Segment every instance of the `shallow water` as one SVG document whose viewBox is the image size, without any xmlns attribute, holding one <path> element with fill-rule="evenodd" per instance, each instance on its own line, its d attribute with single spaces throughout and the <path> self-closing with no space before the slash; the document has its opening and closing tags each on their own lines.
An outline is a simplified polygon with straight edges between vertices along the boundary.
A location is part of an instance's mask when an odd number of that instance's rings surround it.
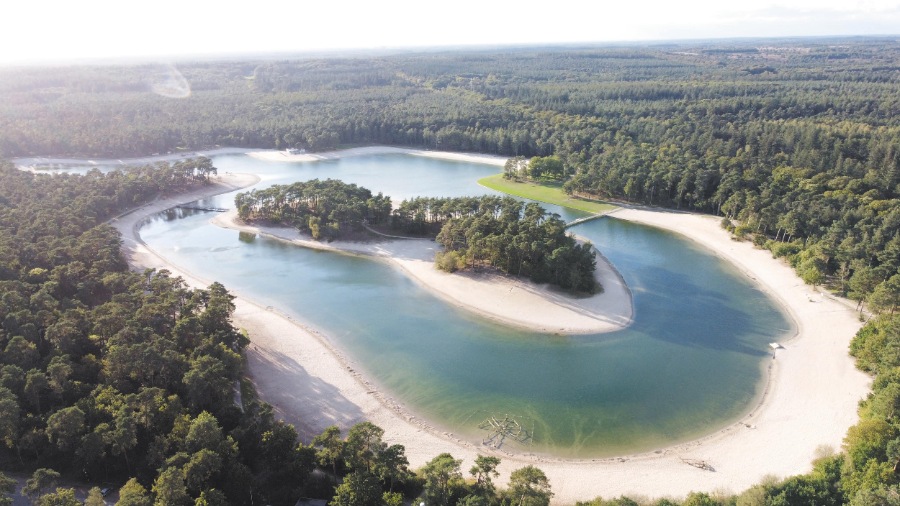
<svg viewBox="0 0 900 506">
<path fill-rule="evenodd" d="M 588 336 L 565 337 L 511 330 L 444 303 L 383 262 L 302 248 L 209 225 L 209 213 L 172 210 L 150 221 L 140 232 L 146 242 L 177 265 L 309 322 L 349 355 L 378 384 L 414 412 L 459 435 L 478 441 L 490 434 L 478 425 L 490 418 L 513 420 L 532 437 L 523 443 L 506 439 L 507 449 L 572 457 L 601 456 L 651 450 L 708 433 L 749 411 L 758 396 L 769 343 L 792 331 L 790 322 L 768 298 L 728 264 L 675 234 L 610 218 L 586 222 L 572 231 L 593 241 L 622 274 L 634 294 L 635 323 L 619 332 Z M 491 166 L 402 155 L 377 155 L 310 163 L 270 163 L 242 156 L 215 157 L 220 172 L 250 172 L 262 175 L 260 187 L 316 177 L 342 179 L 394 197 L 475 195 L 493 193 L 474 181 L 499 170 Z M 207 200 L 210 205 L 233 208 L 233 194 Z M 547 206 L 569 220 L 583 214 Z"/>
</svg>

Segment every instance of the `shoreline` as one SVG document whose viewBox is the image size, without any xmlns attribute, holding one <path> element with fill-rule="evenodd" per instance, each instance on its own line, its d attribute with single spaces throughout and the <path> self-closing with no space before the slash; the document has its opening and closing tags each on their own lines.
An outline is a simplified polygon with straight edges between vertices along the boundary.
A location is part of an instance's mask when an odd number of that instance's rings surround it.
<svg viewBox="0 0 900 506">
<path fill-rule="evenodd" d="M 534 463 L 547 474 L 555 494 L 553 503 L 565 504 L 598 496 L 681 497 L 690 492 L 724 490 L 737 493 L 759 482 L 766 475 L 784 477 L 809 471 L 820 447 L 828 446 L 837 451 L 848 427 L 857 421 L 857 402 L 868 393 L 870 378 L 856 369 L 848 353 L 849 341 L 861 324 L 852 310 L 806 286 L 787 265 L 749 243 L 733 241 L 714 217 L 643 209 L 622 209 L 611 214 L 614 218 L 643 223 L 682 234 L 728 260 L 783 305 L 794 320 L 798 332 L 777 355 L 760 402 L 741 420 L 696 440 L 637 455 L 579 460 L 510 454 L 467 443 L 406 411 L 403 406 L 368 383 L 325 337 L 288 317 L 237 296 L 234 322 L 251 333 L 252 345 L 247 349 L 248 369 L 263 399 L 272 404 L 281 418 L 297 424 L 298 432 L 307 435 L 335 423 L 345 429 L 358 421 L 369 420 L 385 429 L 385 442 L 404 444 L 412 468 L 419 467 L 438 454 L 446 451 L 470 466 L 478 454 L 496 455 L 502 458 L 500 483 L 504 483 L 513 469 Z M 132 265 L 161 267 L 205 287 L 145 247 L 128 258 Z M 136 223 L 123 236 L 137 233 L 133 227 L 154 211 L 148 206 L 123 218 Z M 717 470 L 710 473 L 683 463 L 682 458 L 703 459 Z"/>
<path fill-rule="evenodd" d="M 10 161 L 21 170 L 42 172 L 42 168 L 51 168 L 55 166 L 69 167 L 94 165 L 99 166 L 130 166 L 152 164 L 158 162 L 170 162 L 199 157 L 209 157 L 233 154 L 245 154 L 249 151 L 245 148 L 225 147 L 219 147 L 207 150 L 199 150 L 177 153 L 168 153 L 141 157 L 109 159 L 93 159 L 54 157 L 24 157 L 14 158 Z"/>
<path fill-rule="evenodd" d="M 460 153 L 388 146 L 380 146 L 376 145 L 315 153 L 307 153 L 289 154 L 284 151 L 266 150 L 248 151 L 246 155 L 266 161 L 311 162 L 358 156 L 389 154 L 402 154 L 449 160 L 461 161 L 499 166 L 504 166 L 508 158 L 496 155 L 473 153 Z"/>
<path fill-rule="evenodd" d="M 243 155 L 267 161 L 310 162 L 343 158 L 353 156 L 362 156 L 384 154 L 403 154 L 433 158 L 478 163 L 503 167 L 508 157 L 479 153 L 461 153 L 376 145 L 313 153 L 289 154 L 283 150 L 264 150 L 234 147 L 218 147 L 207 150 L 198 150 L 176 153 L 157 154 L 146 157 L 94 159 L 56 157 L 22 157 L 10 159 L 12 163 L 21 170 L 35 171 L 56 166 L 64 167 L 93 165 L 98 166 L 125 166 L 144 165 L 159 162 L 170 162 L 199 157 L 211 157 L 223 155 Z"/>
<path fill-rule="evenodd" d="M 524 330 L 565 335 L 606 333 L 621 330 L 632 323 L 634 310 L 632 295 L 622 277 L 600 252 L 594 253 L 597 260 L 596 280 L 605 288 L 603 292 L 589 297 L 577 298 L 548 286 L 497 273 L 460 272 L 452 274 L 439 271 L 434 266 L 434 255 L 439 246 L 429 239 L 400 239 L 363 242 L 337 241 L 325 243 L 301 235 L 291 227 L 242 223 L 233 209 L 210 220 L 215 226 L 266 236 L 302 247 L 379 258 L 398 268 L 419 285 L 452 305 L 490 320 Z"/>
</svg>

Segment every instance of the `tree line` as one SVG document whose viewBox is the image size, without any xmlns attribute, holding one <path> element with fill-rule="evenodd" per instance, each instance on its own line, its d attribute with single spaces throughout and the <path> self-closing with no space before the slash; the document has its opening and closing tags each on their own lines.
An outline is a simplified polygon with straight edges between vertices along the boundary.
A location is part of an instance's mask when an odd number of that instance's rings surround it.
<svg viewBox="0 0 900 506">
<path fill-rule="evenodd" d="M 234 198 L 239 218 L 246 221 L 261 220 L 295 227 L 301 232 L 311 234 L 314 239 L 336 239 L 342 232 L 359 231 L 365 222 L 375 225 L 388 221 L 391 213 L 391 199 L 379 193 L 373 196 L 370 190 L 337 180 L 328 179 L 324 181 L 315 179 L 305 182 L 297 182 L 286 185 L 274 185 L 267 188 L 237 194 Z"/>
<path fill-rule="evenodd" d="M 843 453 L 818 460 L 811 474 L 762 483 L 739 496 L 690 495 L 684 504 L 893 504 L 900 493 L 895 463 L 898 427 L 892 398 L 897 386 L 894 358 L 897 339 L 898 247 L 900 92 L 896 85 L 900 46 L 892 39 L 821 39 L 697 43 L 634 47 L 455 52 L 297 61 L 187 63 L 177 66 L 193 89 L 189 98 L 173 99 L 149 93 L 146 83 L 159 70 L 148 66 L 0 69 L 0 155 L 42 155 L 125 156 L 223 144 L 250 147 L 329 149 L 340 145 L 378 143 L 559 159 L 569 192 L 720 214 L 726 226 L 790 261 L 807 282 L 829 286 L 878 313 L 853 342 L 860 366 L 876 375 L 872 395 L 861 407 L 861 422 L 847 434 Z M 4 325 L 25 324 L 3 338 L 4 350 L 12 337 L 21 336 L 36 347 L 41 367 L 49 367 L 49 344 L 34 335 L 40 325 L 35 283 L 90 299 L 109 292 L 97 264 L 114 241 L 102 228 L 92 232 L 89 250 L 102 253 L 57 270 L 54 261 L 67 258 L 78 239 L 56 239 L 58 233 L 80 230 L 82 217 L 92 220 L 152 195 L 165 184 L 119 174 L 108 179 L 87 175 L 103 186 L 121 178 L 121 192 L 94 192 L 91 199 L 79 197 L 86 188 L 42 186 L 44 193 L 23 195 L 76 203 L 76 212 L 58 215 L 45 208 L 30 215 L 0 202 L 18 225 L 5 228 L 0 240 L 0 265 L 6 303 L 16 302 L 16 317 L 4 312 Z M 28 413 L 30 441 L 57 448 L 40 432 L 56 403 L 35 372 L 29 398 L 15 396 Z M 634 504 L 630 498 L 592 501 L 596 504 Z M 114 469 L 127 469 L 123 458 L 108 451 L 106 459 L 116 458 Z M 9 385 L 28 384 L 14 369 Z M 18 467 L 16 455 L 6 453 L 7 461 Z M 152 488 L 153 477 L 138 482 Z"/>
<path fill-rule="evenodd" d="M 491 196 L 451 198 L 417 198 L 405 200 L 392 212 L 390 198 L 380 193 L 373 197 L 370 190 L 340 181 L 316 179 L 237 194 L 235 200 L 239 218 L 246 221 L 261 220 L 293 227 L 317 240 L 339 238 L 342 231 L 362 231 L 363 225 L 384 226 L 408 234 L 434 238 L 444 249 L 434 257 L 437 268 L 450 272 L 469 268 L 490 267 L 505 273 L 528 278 L 537 283 L 550 283 L 572 292 L 594 293 L 602 289 L 594 276 L 596 261 L 593 247 L 590 243 L 580 244 L 566 232 L 565 223 L 556 215 L 548 213 L 537 203 L 524 204 L 514 198 Z"/>
<path fill-rule="evenodd" d="M 477 211 L 447 219 L 435 239 L 445 249 L 436 254 L 435 262 L 440 269 L 452 272 L 467 267 L 474 268 L 479 265 L 487 265 L 508 274 L 527 278 L 537 283 L 549 283 L 571 292 L 592 294 L 603 289 L 595 279 L 596 259 L 592 243 L 579 244 L 574 237 L 566 232 L 565 222 L 557 215 L 549 213 L 537 202 L 524 203 L 510 197 L 502 198 L 487 196 L 480 199 Z"/>
<path fill-rule="evenodd" d="M 191 289 L 164 270 L 129 271 L 121 250 L 121 238 L 105 221 L 154 198 L 208 183 L 203 177 L 190 181 L 173 176 L 174 166 L 160 164 L 104 174 L 94 170 L 83 176 L 38 174 L 18 170 L 5 161 L 0 166 L 0 240 L 2 255 L 0 317 L 0 470 L 30 473 L 23 491 L 34 505 L 79 505 L 73 489 L 59 486 L 60 480 L 118 484 L 120 506 L 164 505 L 295 504 L 301 496 L 327 498 L 335 505 L 398 505 L 420 495 L 432 504 L 547 504 L 552 494 L 545 474 L 530 465 L 514 472 L 508 489 L 501 490 L 492 483 L 500 459 L 480 456 L 466 480 L 457 459 L 443 453 L 415 472 L 409 469 L 403 445 L 383 443 L 383 429 L 366 422 L 352 426 L 345 437 L 333 426 L 308 443 L 301 442 L 294 427 L 276 419 L 270 406 L 258 400 L 249 382 L 244 379 L 243 352 L 250 340 L 232 324 L 233 296 L 218 282 L 204 289 Z M 0 504 L 10 504 L 14 482 L 0 472 Z M 103 504 L 103 495 L 96 486 L 89 493 L 86 504 Z"/>
<path fill-rule="evenodd" d="M 900 125 L 895 111 L 900 107 L 900 93 L 894 83 L 900 62 L 900 45 L 889 38 L 689 43 L 641 47 L 523 48 L 513 51 L 444 52 L 359 58 L 183 63 L 176 68 L 192 86 L 189 97 L 176 99 L 152 93 L 146 84 L 169 70 L 150 65 L 124 67 L 10 68 L 0 72 L 0 155 L 58 154 L 119 156 L 223 145 L 320 150 L 345 145 L 379 143 L 539 158 L 534 170 L 563 183 L 570 193 L 715 213 L 727 218 L 727 226 L 788 258 L 806 279 L 875 305 L 883 304 L 895 282 L 873 291 L 898 273 L 891 239 L 899 234 L 894 213 L 900 179 Z M 52 132 L 41 125 L 58 124 Z"/>
</svg>

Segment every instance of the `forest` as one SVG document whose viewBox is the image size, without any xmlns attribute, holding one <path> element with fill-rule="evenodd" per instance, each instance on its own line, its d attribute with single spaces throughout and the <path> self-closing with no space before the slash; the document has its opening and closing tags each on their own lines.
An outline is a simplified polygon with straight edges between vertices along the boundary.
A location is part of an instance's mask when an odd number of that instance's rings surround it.
<svg viewBox="0 0 900 506">
<path fill-rule="evenodd" d="M 861 421 L 848 432 L 842 452 L 819 459 L 810 474 L 760 484 L 738 496 L 691 495 L 681 504 L 900 504 L 900 363 L 896 351 L 900 341 L 900 92 L 900 45 L 895 38 L 821 38 L 698 42 L 606 47 L 563 47 L 416 53 L 351 58 L 184 62 L 174 64 L 0 69 L 0 156 L 50 155 L 123 157 L 227 145 L 260 148 L 321 150 L 374 143 L 552 159 L 538 177 L 555 177 L 572 194 L 717 214 L 727 228 L 790 262 L 805 281 L 854 299 L 867 323 L 850 347 L 861 368 L 873 374 L 873 393 L 860 407 Z M 2 402 L 18 416 L 4 416 L 4 469 L 33 469 L 81 463 L 74 444 L 91 434 L 97 450 L 94 466 L 133 475 L 151 498 L 158 471 L 178 485 L 197 453 L 210 448 L 177 441 L 193 424 L 216 418 L 225 441 L 235 441 L 240 457 L 222 458 L 217 473 L 184 489 L 192 501 L 219 493 L 233 499 L 224 473 L 245 467 L 259 481 L 278 474 L 259 460 L 265 445 L 240 431 L 228 412 L 192 405 L 184 377 L 197 360 L 220 361 L 219 375 L 232 382 L 228 350 L 239 356 L 240 340 L 220 325 L 188 354 L 175 331 L 181 314 L 201 321 L 210 304 L 228 308 L 223 288 L 210 286 L 205 295 L 189 292 L 163 273 L 129 274 L 113 251 L 117 240 L 101 220 L 160 191 L 171 191 L 147 175 L 39 179 L 4 167 L 1 207 L 6 216 L 0 241 L 4 358 Z M 104 370 L 110 347 L 137 354 L 132 332 L 163 338 L 148 354 L 176 364 L 151 376 Z M 128 435 L 129 420 L 140 420 L 139 399 L 167 404 L 176 395 L 158 434 L 134 422 L 135 445 L 153 450 L 140 462 L 133 447 L 113 442 Z M 182 75 L 191 88 L 174 95 L 154 85 L 173 75 Z M 179 296 L 142 310 L 158 285 L 170 285 Z M 259 407 L 259 433 L 285 431 Z M 311 450 L 293 446 L 287 457 L 305 465 Z M 585 504 L 639 504 L 628 498 L 597 500 Z M 169 388 L 175 391 L 142 396 L 141 388 Z M 88 396 L 100 384 L 120 393 Z M 56 418 L 48 436 L 49 417 L 74 405 Z"/>
<path fill-rule="evenodd" d="M 698 42 L 610 47 L 530 48 L 287 60 L 181 62 L 177 64 L 0 69 L 0 156 L 55 155 L 122 157 L 226 145 L 259 148 L 304 148 L 313 151 L 373 143 L 530 157 L 553 162 L 544 174 L 558 179 L 573 194 L 715 213 L 727 219 L 724 224 L 793 263 L 804 279 L 867 303 L 880 284 L 876 305 L 897 297 L 886 282 L 900 271 L 898 189 L 900 182 L 900 89 L 900 44 L 891 38 L 844 38 Z M 180 75 L 190 88 L 175 94 L 161 90 L 159 83 Z"/>
<path fill-rule="evenodd" d="M 260 220 L 290 226 L 310 235 L 316 240 L 325 239 L 329 241 L 340 237 L 343 232 L 360 231 L 365 223 L 375 225 L 389 221 L 392 209 L 391 200 L 380 193 L 373 196 L 370 190 L 340 181 L 330 179 L 323 181 L 316 179 L 305 182 L 296 182 L 289 185 L 273 185 L 264 189 L 236 194 L 235 202 L 239 218 L 245 221 Z"/>
<path fill-rule="evenodd" d="M 552 493 L 544 473 L 530 465 L 516 471 L 506 490 L 493 485 L 499 458 L 480 457 L 465 480 L 460 461 L 442 453 L 417 472 L 410 471 L 403 446 L 383 443 L 383 429 L 364 421 L 343 433 L 333 426 L 311 441 L 301 443 L 293 426 L 275 419 L 271 406 L 260 401 L 244 375 L 243 351 L 250 339 L 232 325 L 233 297 L 219 282 L 197 291 L 164 271 L 130 272 L 121 251 L 121 237 L 106 221 L 162 194 L 173 194 L 208 183 L 206 176 L 183 177 L 187 168 L 198 164 L 214 171 L 207 159 L 80 176 L 37 174 L 18 170 L 8 163 L 0 164 L 0 287 L 0 442 L 0 471 L 30 474 L 23 491 L 33 504 L 45 506 L 80 505 L 72 489 L 57 485 L 62 481 L 117 484 L 120 505 L 294 505 L 300 497 L 322 497 L 337 505 L 402 504 L 402 500 L 421 495 L 435 505 L 465 499 L 472 504 L 491 504 L 521 496 L 545 505 Z M 104 504 L 99 485 L 87 497 L 87 504 Z M 10 492 L 14 482 L 0 472 L 0 491 Z M 3 494 L 0 504 L 11 504 L 11 499 Z"/>
</svg>

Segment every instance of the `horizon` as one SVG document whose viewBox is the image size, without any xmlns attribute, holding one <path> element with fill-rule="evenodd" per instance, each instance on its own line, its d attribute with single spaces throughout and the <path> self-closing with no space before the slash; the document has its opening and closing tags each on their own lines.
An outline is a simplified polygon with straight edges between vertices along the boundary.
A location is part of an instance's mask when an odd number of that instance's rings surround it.
<svg viewBox="0 0 900 506">
<path fill-rule="evenodd" d="M 472 52 L 525 51 L 535 49 L 553 49 L 566 50 L 620 48 L 657 48 L 667 46 L 679 47 L 728 45 L 737 47 L 762 43 L 836 43 L 860 40 L 881 40 L 900 43 L 900 33 L 892 34 L 782 36 L 657 39 L 618 41 L 488 44 L 457 44 L 422 46 L 360 47 L 311 49 L 307 50 L 271 50 L 200 53 L 153 54 L 130 56 L 87 56 L 68 59 L 54 58 L 26 61 L 7 62 L 0 59 L 0 68 L 138 65 L 166 63 L 172 64 L 193 62 L 216 61 L 263 60 L 325 58 L 346 58 L 453 52 Z"/>
<path fill-rule="evenodd" d="M 529 2 L 512 7 L 461 0 L 451 9 L 420 5 L 410 0 L 391 0 L 377 4 L 352 2 L 348 5 L 281 5 L 271 0 L 259 0 L 252 10 L 241 10 L 201 1 L 181 5 L 172 0 L 127 6 L 106 0 L 89 0 L 76 4 L 52 1 L 50 6 L 31 3 L 12 4 L 7 19 L 12 21 L 0 34 L 0 43 L 15 50 L 0 54 L 0 66 L 23 66 L 196 59 L 254 55 L 336 55 L 362 52 L 366 53 L 553 46 L 588 46 L 679 43 L 743 39 L 898 37 L 900 24 L 900 0 L 863 0 L 848 6 L 838 0 L 784 0 L 779 3 L 721 5 L 711 0 L 694 0 L 676 5 L 650 0 L 639 0 L 623 5 L 581 5 L 573 0 L 560 0 L 550 10 L 546 5 Z"/>
</svg>

